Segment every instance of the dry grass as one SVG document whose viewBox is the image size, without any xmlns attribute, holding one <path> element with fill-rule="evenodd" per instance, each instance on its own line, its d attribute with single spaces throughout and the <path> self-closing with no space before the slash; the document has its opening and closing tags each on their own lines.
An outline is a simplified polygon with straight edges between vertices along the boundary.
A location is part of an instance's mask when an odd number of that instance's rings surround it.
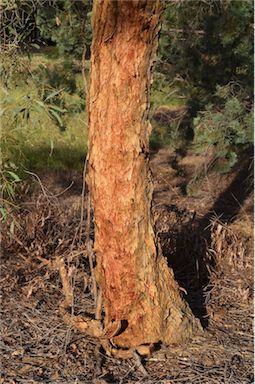
<svg viewBox="0 0 255 384">
<path fill-rule="evenodd" d="M 63 297 L 61 282 L 58 272 L 50 267 L 57 256 L 61 256 L 65 261 L 74 291 L 73 315 L 93 315 L 94 307 L 89 266 L 85 246 L 85 235 L 76 236 L 81 214 L 77 202 L 80 195 L 72 196 L 72 188 L 59 197 L 46 196 L 36 192 L 30 196 L 17 217 L 20 226 L 13 237 L 8 238 L 3 230 L 1 267 L 2 307 L 1 345 L 2 375 L 0 383 L 55 383 L 147 383 L 244 384 L 253 383 L 253 351 L 252 320 L 253 274 L 251 220 L 247 214 L 237 218 L 232 224 L 224 224 L 216 217 L 206 232 L 198 218 L 194 218 L 193 212 L 175 207 L 156 206 L 158 219 L 157 228 L 165 255 L 170 258 L 175 274 L 196 314 L 207 324 L 203 334 L 195 337 L 188 343 L 178 346 L 161 346 L 152 356 L 141 361 L 146 371 L 140 368 L 136 359 L 120 360 L 107 357 L 99 347 L 97 341 L 71 329 L 63 322 L 58 309 Z M 246 230 L 240 230 L 240 220 L 245 220 Z"/>
</svg>

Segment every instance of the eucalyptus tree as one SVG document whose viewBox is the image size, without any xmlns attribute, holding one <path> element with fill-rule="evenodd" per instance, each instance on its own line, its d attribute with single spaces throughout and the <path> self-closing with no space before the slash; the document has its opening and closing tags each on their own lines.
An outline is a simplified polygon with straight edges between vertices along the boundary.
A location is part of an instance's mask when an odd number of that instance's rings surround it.
<svg viewBox="0 0 255 384">
<path fill-rule="evenodd" d="M 162 2 L 153 0 L 132 0 L 126 1 L 94 0 L 92 21 L 93 37 L 91 52 L 91 69 L 89 95 L 89 135 L 88 180 L 94 211 L 96 267 L 96 281 L 101 290 L 104 313 L 103 321 L 105 333 L 115 347 L 123 349 L 153 344 L 161 341 L 165 343 L 177 343 L 191 336 L 200 326 L 186 303 L 182 298 L 173 274 L 161 252 L 154 230 L 151 206 L 153 186 L 149 166 L 149 152 L 148 143 L 151 127 L 148 119 L 151 72 L 157 46 L 162 10 Z"/>
</svg>

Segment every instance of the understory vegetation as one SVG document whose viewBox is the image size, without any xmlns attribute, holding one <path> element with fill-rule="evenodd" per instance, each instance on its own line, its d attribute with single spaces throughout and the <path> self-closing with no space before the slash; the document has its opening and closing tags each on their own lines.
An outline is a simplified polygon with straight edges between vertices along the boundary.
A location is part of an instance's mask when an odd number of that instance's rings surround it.
<svg viewBox="0 0 255 384">
<path fill-rule="evenodd" d="M 4 205 L 2 213 L 9 200 L 13 201 L 20 182 L 28 176 L 27 171 L 36 172 L 48 169 L 62 171 L 73 169 L 82 172 L 83 164 L 86 156 L 87 136 L 86 102 L 84 95 L 84 86 L 82 75 L 78 72 L 73 76 L 73 62 L 57 59 L 50 59 L 51 51 L 40 54 L 33 54 L 29 57 L 19 52 L 19 56 L 11 59 L 18 62 L 13 75 L 5 81 L 1 88 L 1 159 L 2 163 L 1 174 L 1 189 Z"/>
</svg>

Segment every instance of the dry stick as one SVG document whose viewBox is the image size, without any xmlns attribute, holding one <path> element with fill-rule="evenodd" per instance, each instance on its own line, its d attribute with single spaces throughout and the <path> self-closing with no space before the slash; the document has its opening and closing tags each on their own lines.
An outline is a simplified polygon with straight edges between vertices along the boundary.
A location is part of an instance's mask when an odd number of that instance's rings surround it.
<svg viewBox="0 0 255 384">
<path fill-rule="evenodd" d="M 87 154 L 85 161 L 83 172 L 83 185 L 81 197 L 81 214 L 79 226 L 75 232 L 71 247 L 71 251 L 72 251 L 74 244 L 75 240 L 79 230 L 80 230 L 80 240 L 81 242 L 82 229 L 82 225 L 84 217 L 84 205 L 86 186 L 86 180 L 85 182 L 86 175 L 87 163 L 88 159 L 88 155 Z M 82 59 L 82 75 L 84 87 L 84 95 L 87 102 L 88 98 L 88 91 L 86 75 L 85 71 L 86 67 L 86 58 L 85 60 L 86 52 L 86 46 L 85 42 L 83 46 Z M 82 32 L 85 33 L 84 31 L 85 25 L 85 21 L 83 21 L 82 28 Z"/>
<path fill-rule="evenodd" d="M 92 242 L 90 239 L 91 211 L 91 205 L 90 194 L 88 190 L 87 216 L 86 233 L 86 245 L 90 268 L 92 281 L 92 287 L 94 299 L 95 309 L 95 318 L 98 319 L 102 318 L 98 316 L 99 311 L 97 308 L 97 286 L 94 269 L 93 264 L 93 260 L 94 256 L 92 246 Z M 84 93 L 87 101 L 88 99 L 88 91 L 86 75 L 85 71 L 86 67 L 86 45 L 85 42 L 83 46 L 82 59 L 82 75 L 84 86 Z M 83 180 L 82 204 L 84 206 L 85 191 L 86 183 L 86 174 L 87 168 L 88 154 L 86 158 L 86 163 L 84 167 Z M 83 214 L 83 206 L 81 209 L 81 227 L 82 229 Z M 80 238 L 81 236 L 82 230 L 81 228 L 80 233 Z M 101 313 L 101 307 L 100 309 L 100 315 Z"/>
<path fill-rule="evenodd" d="M 86 190 L 86 175 L 87 167 L 88 155 L 87 153 L 86 158 L 84 163 L 83 174 L 83 183 L 81 197 L 80 221 L 78 226 L 75 232 L 72 242 L 70 252 L 71 253 L 73 249 L 75 241 L 79 231 L 79 242 L 81 243 L 82 234 L 84 217 L 85 194 Z M 85 43 L 83 47 L 82 60 L 82 75 L 84 86 L 84 95 L 87 100 L 87 91 L 88 93 L 87 86 L 87 82 L 85 74 L 85 62 L 86 46 Z M 88 209 L 88 213 L 90 209 L 90 207 L 89 206 Z M 68 259 L 68 263 L 69 265 L 69 261 Z"/>
<path fill-rule="evenodd" d="M 50 198 L 56 197 L 53 195 L 48 191 L 47 190 L 43 185 L 41 180 L 37 174 L 29 171 L 25 170 L 25 174 L 26 173 L 35 177 L 37 180 L 40 186 L 44 196 L 46 197 L 49 202 L 50 200 Z M 46 193 L 49 192 L 50 194 Z"/>
<path fill-rule="evenodd" d="M 90 195 L 88 192 L 87 215 L 87 220 L 85 232 L 86 236 L 86 245 L 90 268 L 92 281 L 92 287 L 95 305 L 95 320 L 90 320 L 86 318 L 78 316 L 71 317 L 65 312 L 65 319 L 67 323 L 73 322 L 76 328 L 89 334 L 98 337 L 102 336 L 101 316 L 102 298 L 101 290 L 99 291 L 99 295 L 97 295 L 97 287 L 93 263 L 94 256 L 92 246 L 92 240 L 90 239 L 91 209 Z M 75 233 L 71 247 L 72 250 L 75 240 L 79 230 L 79 240 L 81 243 L 84 217 L 84 211 L 86 187 L 86 178 L 88 155 L 87 156 L 84 164 L 83 175 L 83 185 L 82 189 L 81 200 L 80 223 Z M 58 265 L 62 281 L 65 297 L 65 302 L 64 307 L 69 306 L 71 303 L 72 288 L 69 283 L 68 276 L 65 270 L 64 263 L 58 260 Z M 84 92 L 87 99 L 87 93 L 88 93 L 86 76 L 85 73 L 85 62 L 86 46 L 85 43 L 82 56 L 82 74 L 84 85 Z"/>
<path fill-rule="evenodd" d="M 86 187 L 86 177 L 87 169 L 88 155 L 87 153 L 83 170 L 83 184 L 81 198 L 81 206 L 80 227 L 80 240 L 81 242 L 82 230 L 82 225 L 84 217 L 84 206 Z M 84 87 L 84 94 L 87 104 L 88 95 L 87 78 L 86 80 L 85 67 L 86 63 L 85 59 L 86 51 L 86 45 L 85 42 L 83 46 L 82 59 L 82 75 Z M 88 209 L 87 207 L 88 217 L 90 221 L 89 213 L 90 215 L 90 201 L 88 201 Z M 82 30 L 84 30 L 86 24 L 82 24 Z M 88 224 L 88 219 L 87 221 L 87 226 Z"/>
<path fill-rule="evenodd" d="M 101 320 L 102 318 L 102 291 L 99 287 L 99 290 L 97 296 L 96 308 L 95 317 L 96 320 Z"/>
<path fill-rule="evenodd" d="M 87 254 L 89 261 L 92 283 L 92 287 L 94 299 L 95 311 L 95 319 L 97 320 L 101 320 L 102 298 L 102 294 L 100 288 L 98 293 L 96 280 L 94 268 L 93 264 L 94 254 L 92 247 L 92 241 L 90 238 L 90 231 L 91 215 L 90 210 L 91 206 L 90 201 L 90 194 L 88 194 L 88 202 L 87 215 L 86 236 L 86 242 Z"/>
<path fill-rule="evenodd" d="M 177 133 L 184 118 L 187 114 L 187 111 L 184 111 L 180 117 L 178 117 L 178 122 L 175 130 L 175 134 L 177 134 Z"/>
<path fill-rule="evenodd" d="M 52 199 L 58 200 L 56 198 L 62 195 L 66 192 L 73 186 L 74 182 L 72 181 L 67 188 L 66 188 L 62 191 L 56 194 L 53 194 L 48 190 L 46 188 L 43 184 L 39 176 L 35 173 L 25 170 L 25 174 L 26 173 L 30 175 L 31 175 L 36 178 L 40 186 L 44 196 L 46 197 L 49 202 L 51 198 Z"/>
<path fill-rule="evenodd" d="M 148 373 L 145 368 L 142 364 L 141 359 L 137 352 L 135 350 L 133 353 L 133 357 L 136 365 L 137 367 L 143 375 L 143 376 L 148 377 Z"/>
<path fill-rule="evenodd" d="M 71 181 L 71 182 L 68 187 L 67 186 L 64 190 L 57 194 L 51 196 L 54 197 L 58 197 L 62 195 L 66 192 L 73 186 L 74 182 L 75 181 Z"/>
<path fill-rule="evenodd" d="M 64 296 L 65 298 L 65 306 L 67 307 L 71 307 L 73 303 L 73 291 L 69 281 L 68 273 L 67 273 L 63 259 L 58 256 L 55 263 L 59 271 L 62 283 Z"/>
<path fill-rule="evenodd" d="M 90 238 L 90 233 L 91 215 L 91 211 L 90 213 L 91 208 L 90 195 L 88 191 L 87 213 L 87 220 L 85 234 L 86 232 L 86 244 L 87 254 L 89 261 L 91 275 L 92 281 L 92 287 L 94 299 L 95 309 L 96 312 L 99 312 L 96 310 L 97 306 L 97 287 L 94 269 L 93 262 L 94 255 L 93 252 L 92 246 L 92 242 Z M 86 185 L 86 180 L 87 156 L 84 168 L 83 177 L 83 185 L 82 196 L 81 211 L 80 232 L 80 242 L 81 240 L 82 230 L 82 226 L 84 215 L 84 204 Z"/>
<path fill-rule="evenodd" d="M 90 210 L 91 206 L 90 201 L 90 195 L 88 191 L 87 215 L 87 220 L 85 232 L 86 236 L 86 246 L 87 254 L 89 261 L 92 283 L 92 287 L 94 299 L 95 307 L 95 315 L 96 319 L 101 319 L 101 303 L 100 305 L 101 300 L 97 300 L 97 286 L 96 281 L 93 264 L 93 260 L 94 256 L 92 246 L 92 242 L 90 239 L 90 231 L 91 217 Z M 85 196 L 86 190 L 86 176 L 87 170 L 88 154 L 87 154 L 84 165 L 83 172 L 83 183 L 81 197 L 81 201 L 80 220 L 79 224 L 75 232 L 71 246 L 71 253 L 74 246 L 74 243 L 79 231 L 79 241 L 81 244 L 83 227 L 84 217 Z M 85 65 L 86 45 L 84 44 L 82 56 L 82 74 L 84 86 L 84 93 L 87 100 L 88 92 L 86 76 L 85 71 Z M 100 311 L 98 308 L 97 301 L 99 302 L 100 306 Z"/>
<path fill-rule="evenodd" d="M 87 101 L 88 97 L 87 99 L 88 91 L 87 82 L 85 70 L 86 70 L 86 58 L 85 60 L 86 52 L 86 44 L 84 43 L 82 55 L 82 75 L 84 86 L 84 91 L 86 99 Z"/>
<path fill-rule="evenodd" d="M 85 232 L 86 236 L 86 244 L 87 254 L 89 261 L 91 275 L 92 281 L 92 287 L 94 299 L 95 307 L 95 312 L 98 313 L 97 306 L 97 286 L 96 281 L 93 264 L 93 258 L 94 256 L 92 246 L 92 242 L 90 239 L 90 229 L 91 219 L 90 208 L 91 210 L 90 195 L 88 191 L 87 214 L 87 219 Z M 77 230 L 74 237 L 71 248 L 73 248 L 74 242 L 78 231 L 80 231 L 79 234 L 79 240 L 81 244 L 84 216 L 85 197 L 86 189 L 86 175 L 87 169 L 88 155 L 87 154 L 86 159 L 84 164 L 83 175 L 83 184 L 81 196 L 80 222 Z"/>
<path fill-rule="evenodd" d="M 95 349 L 96 364 L 95 366 L 94 373 L 94 377 L 95 379 L 101 375 L 103 375 L 102 374 L 103 356 L 100 351 L 101 345 L 101 343 L 99 342 L 97 342 Z"/>
<path fill-rule="evenodd" d="M 87 239 L 87 250 L 89 261 L 90 268 L 92 281 L 92 288 L 94 299 L 95 308 L 95 312 L 97 312 L 97 287 L 95 275 L 93 264 L 93 256 L 94 256 L 91 243 L 93 242 L 89 239 L 88 241 Z"/>
<path fill-rule="evenodd" d="M 83 171 L 83 183 L 81 197 L 81 203 L 80 218 L 80 222 L 78 228 L 79 232 L 80 230 L 79 237 L 79 241 L 81 242 L 82 233 L 84 217 L 84 208 L 85 202 L 86 184 L 86 178 L 87 166 L 88 156 L 87 154 L 85 161 Z M 90 210 L 90 205 L 88 201 L 88 213 Z"/>
<path fill-rule="evenodd" d="M 87 157 L 87 155 L 84 163 L 83 174 L 83 184 L 81 198 L 81 203 L 80 220 L 79 224 L 75 232 L 72 242 L 70 250 L 70 254 L 72 253 L 74 245 L 78 233 L 80 230 L 79 237 L 79 241 L 81 244 L 82 230 L 83 226 L 82 226 L 84 218 L 84 204 L 86 188 L 85 177 L 86 177 Z M 70 268 L 70 258 L 69 256 L 67 261 L 68 265 L 68 271 Z M 74 288 L 75 282 L 73 278 L 72 285 L 72 289 Z M 72 312 L 72 316 L 74 312 L 74 309 L 73 304 L 71 308 Z"/>
</svg>

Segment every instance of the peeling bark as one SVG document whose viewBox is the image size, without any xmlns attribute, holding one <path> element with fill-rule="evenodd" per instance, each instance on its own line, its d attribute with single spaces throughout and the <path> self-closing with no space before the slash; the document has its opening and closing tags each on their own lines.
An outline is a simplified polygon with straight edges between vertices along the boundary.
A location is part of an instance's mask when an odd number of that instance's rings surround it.
<svg viewBox="0 0 255 384">
<path fill-rule="evenodd" d="M 131 0 L 127 1 L 95 0 L 93 11 L 93 37 L 89 99 L 89 137 L 88 180 L 94 211 L 95 235 L 94 248 L 97 260 L 96 273 L 97 284 L 102 288 L 104 312 L 104 328 L 109 330 L 109 337 L 114 345 L 123 349 L 161 341 L 168 344 L 186 339 L 200 326 L 187 305 L 182 299 L 173 275 L 161 253 L 154 234 L 151 212 L 151 204 L 153 187 L 149 168 L 148 145 L 151 128 L 148 120 L 149 100 L 149 91 L 151 80 L 151 69 L 157 45 L 161 7 L 161 2 L 153 0 Z M 115 324 L 122 324 L 117 330 Z"/>
</svg>

